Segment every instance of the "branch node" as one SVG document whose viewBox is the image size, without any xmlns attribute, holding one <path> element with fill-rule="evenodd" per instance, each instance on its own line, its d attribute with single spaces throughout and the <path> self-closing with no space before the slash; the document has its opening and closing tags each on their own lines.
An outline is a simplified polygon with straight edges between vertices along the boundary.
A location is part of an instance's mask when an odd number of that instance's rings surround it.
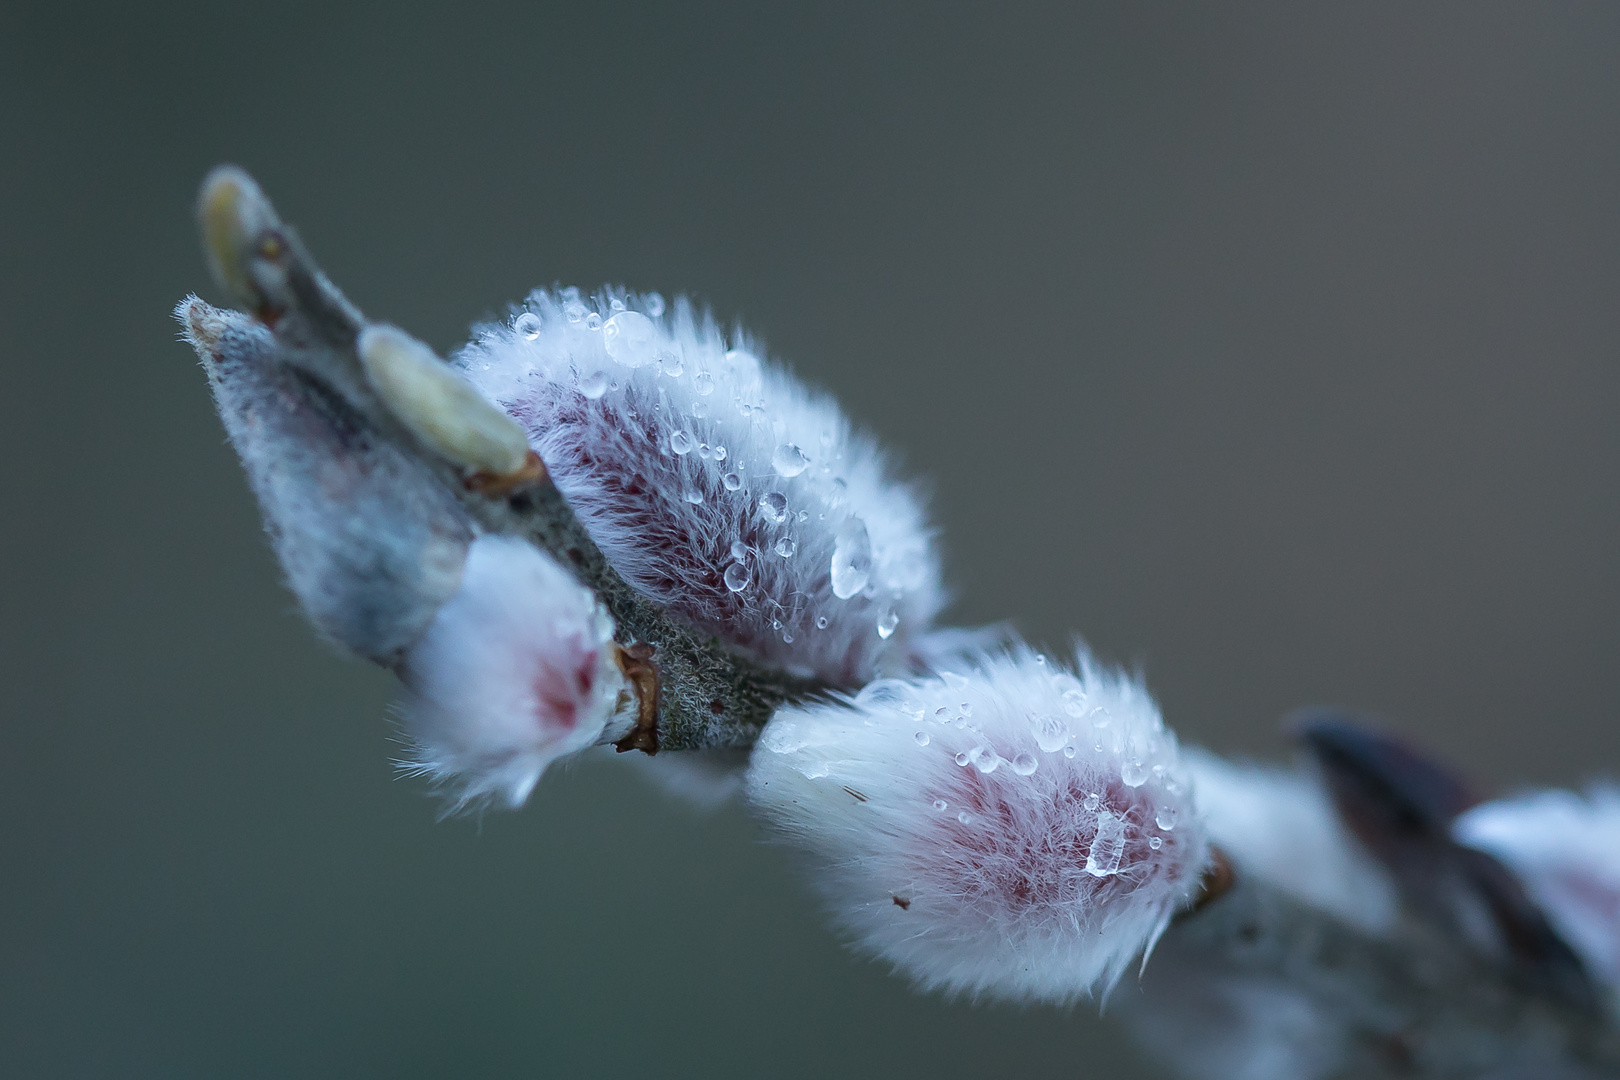
<svg viewBox="0 0 1620 1080">
<path fill-rule="evenodd" d="M 635 726 L 628 734 L 614 744 L 619 753 L 640 750 L 651 756 L 658 752 L 658 706 L 660 687 L 658 667 L 651 659 L 656 649 L 646 642 L 635 642 L 627 646 L 616 646 L 615 658 L 621 671 L 635 688 L 638 708 Z"/>
</svg>

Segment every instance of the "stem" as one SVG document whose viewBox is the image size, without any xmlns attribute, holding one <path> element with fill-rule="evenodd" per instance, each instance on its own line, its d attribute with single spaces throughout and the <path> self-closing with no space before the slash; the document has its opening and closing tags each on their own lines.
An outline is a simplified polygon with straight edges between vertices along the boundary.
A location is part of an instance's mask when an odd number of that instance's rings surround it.
<svg viewBox="0 0 1620 1080">
<path fill-rule="evenodd" d="M 1319 1077 L 1534 1078 L 1538 1080 L 1595 1080 L 1620 1074 L 1620 1032 L 1601 1014 L 1521 984 L 1428 920 L 1408 914 L 1385 936 L 1372 936 L 1298 899 L 1262 878 L 1240 874 L 1231 890 L 1173 925 L 1156 948 L 1137 993 L 1121 988 L 1118 997 L 1123 1017 L 1142 1042 L 1187 1077 L 1207 1077 L 1215 1061 L 1227 1067 L 1248 1053 L 1269 1053 L 1266 1075 Z M 1278 1053 L 1298 1057 L 1297 1069 L 1279 1070 Z"/>
</svg>

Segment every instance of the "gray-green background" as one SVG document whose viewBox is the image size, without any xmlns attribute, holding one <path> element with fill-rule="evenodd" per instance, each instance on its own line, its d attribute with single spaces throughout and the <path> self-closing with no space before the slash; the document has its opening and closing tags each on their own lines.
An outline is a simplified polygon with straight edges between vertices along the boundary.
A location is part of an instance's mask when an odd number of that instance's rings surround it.
<svg viewBox="0 0 1620 1080">
<path fill-rule="evenodd" d="M 221 159 L 251 168 L 355 301 L 444 348 L 538 283 L 610 281 L 696 295 L 749 326 L 932 479 L 961 621 L 1007 617 L 1055 648 L 1079 631 L 1108 657 L 1141 666 L 1182 736 L 1226 751 L 1282 755 L 1276 719 L 1294 705 L 1336 701 L 1377 711 L 1494 785 L 1571 782 L 1620 767 L 1620 363 L 1620 8 L 1605 4 L 1101 5 L 988 9 L 532 4 L 433 12 L 421 5 L 7 5 L 0 13 L 0 390 L 5 556 L 0 658 L 0 1074 L 7 1077 L 1152 1076 L 1094 1010 L 977 1008 L 930 999 L 838 947 L 787 862 L 738 811 L 696 815 L 606 759 L 549 778 L 524 812 L 439 824 L 420 784 L 393 778 L 388 678 L 318 646 L 281 589 L 247 491 L 167 310 L 190 289 L 212 296 L 189 217 L 196 182 Z"/>
</svg>

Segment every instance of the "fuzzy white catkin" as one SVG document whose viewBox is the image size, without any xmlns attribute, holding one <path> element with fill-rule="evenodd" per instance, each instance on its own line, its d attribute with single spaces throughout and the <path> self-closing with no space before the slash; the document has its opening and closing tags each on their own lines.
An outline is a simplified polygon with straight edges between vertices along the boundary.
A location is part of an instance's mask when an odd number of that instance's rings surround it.
<svg viewBox="0 0 1620 1080">
<path fill-rule="evenodd" d="M 1564 790 L 1537 791 L 1481 804 L 1462 814 L 1453 824 L 1453 835 L 1459 842 L 1495 856 L 1512 870 L 1561 936 L 1579 954 L 1589 973 L 1608 988 L 1616 1007 L 1620 1009 L 1620 787 L 1597 784 L 1583 795 Z"/>
<path fill-rule="evenodd" d="M 1133 961 L 1151 948 L 1177 908 L 1196 891 L 1210 851 L 1175 744 L 1145 688 L 1125 675 L 1097 668 L 1083 652 L 1073 674 L 1020 646 L 933 678 L 877 681 L 849 700 L 781 709 L 766 728 L 752 757 L 748 781 L 749 800 L 791 841 L 811 851 L 818 868 L 814 876 L 837 921 L 861 949 L 888 960 L 924 987 L 979 998 L 1069 1002 L 1110 988 Z"/>
<path fill-rule="evenodd" d="M 405 764 L 409 771 L 432 777 L 451 794 L 455 808 L 497 801 L 515 808 L 523 803 L 548 765 L 599 742 L 628 706 L 631 694 L 611 655 L 611 621 L 591 594 L 548 555 L 519 539 L 485 536 L 471 544 L 460 589 L 441 608 L 423 636 L 411 648 L 399 673 L 411 692 L 401 711 L 416 752 Z"/>
<path fill-rule="evenodd" d="M 943 601 L 933 534 L 914 489 L 896 480 L 875 443 L 853 429 L 834 401 L 756 357 L 746 338 L 727 339 L 710 317 L 678 299 L 667 311 L 662 297 L 613 292 L 587 297 L 571 289 L 535 292 L 509 323 L 487 327 L 455 358 L 477 387 L 519 421 L 571 508 L 624 580 L 679 619 L 779 668 L 852 689 L 907 662 L 906 644 L 928 629 Z"/>
</svg>

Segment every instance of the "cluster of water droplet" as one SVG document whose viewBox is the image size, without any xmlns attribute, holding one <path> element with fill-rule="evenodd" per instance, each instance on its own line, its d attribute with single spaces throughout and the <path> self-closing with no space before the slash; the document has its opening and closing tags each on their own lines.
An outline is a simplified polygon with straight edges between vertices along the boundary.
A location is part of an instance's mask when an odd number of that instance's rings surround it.
<svg viewBox="0 0 1620 1080">
<path fill-rule="evenodd" d="M 921 630 L 939 607 L 937 558 L 919 508 L 908 490 L 886 477 L 876 447 L 852 433 L 835 404 L 760 361 L 745 341 L 729 340 L 682 298 L 667 306 L 660 295 L 609 291 L 588 298 L 575 289 L 535 292 L 505 326 L 490 327 L 458 357 L 475 384 L 519 419 L 560 408 L 554 400 L 535 410 L 535 401 L 564 389 L 635 425 L 647 438 L 644 461 L 626 463 L 642 470 L 664 461 L 655 481 L 670 501 L 683 504 L 694 554 L 713 565 L 714 580 L 725 592 L 707 601 L 728 627 L 745 627 L 751 619 L 785 645 L 827 634 L 829 654 L 851 655 L 840 643 L 859 622 L 874 642 L 854 654 L 875 656 L 904 622 Z M 530 435 L 543 459 L 545 431 L 538 415 Z M 580 501 L 553 467 L 558 483 L 580 511 Z M 588 498 L 581 514 L 591 526 Z"/>
<path fill-rule="evenodd" d="M 1182 818 L 1182 804 L 1188 801 L 1188 781 L 1180 765 L 1176 738 L 1163 725 L 1157 709 L 1144 690 L 1126 678 L 1094 669 L 1084 656 L 1080 676 L 1048 663 L 1045 655 L 1033 654 L 994 665 L 994 679 L 985 679 L 983 671 L 943 672 L 934 680 L 880 679 L 866 686 L 855 699 L 856 706 L 910 723 L 913 744 L 927 752 L 948 754 L 956 767 L 987 775 L 1003 769 L 1015 776 L 1078 786 L 1084 792 L 1083 809 L 1093 817 L 1094 835 L 1083 866 L 1088 874 L 1102 879 L 1123 872 L 1128 839 L 1139 838 L 1150 852 L 1159 852 Z M 961 826 L 980 824 L 974 811 L 928 792 L 927 803 L 935 813 L 952 815 Z"/>
<path fill-rule="evenodd" d="M 1175 742 L 1143 687 L 1126 676 L 1097 668 L 1083 655 L 1076 669 L 1064 671 L 1034 652 L 1016 646 L 1011 653 L 963 657 L 959 668 L 928 678 L 876 680 L 847 701 L 783 707 L 766 727 L 751 758 L 749 799 L 791 839 L 822 858 L 815 878 L 853 939 L 930 986 L 1030 1000 L 1068 1001 L 1117 980 L 1161 931 L 1170 915 L 1196 890 L 1209 849 Z M 903 912 L 890 897 L 907 899 Z"/>
</svg>

